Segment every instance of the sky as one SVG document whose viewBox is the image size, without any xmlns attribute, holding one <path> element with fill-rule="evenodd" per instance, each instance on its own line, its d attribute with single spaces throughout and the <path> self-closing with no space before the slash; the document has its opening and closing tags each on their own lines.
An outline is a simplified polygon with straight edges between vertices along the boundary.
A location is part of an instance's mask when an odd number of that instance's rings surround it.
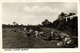
<svg viewBox="0 0 80 53">
<path fill-rule="evenodd" d="M 13 24 L 11 23 L 15 22 L 19 24 L 23 24 L 26 25 L 30 24 L 31 25 L 41 24 L 41 22 L 45 20 L 46 19 L 47 19 L 52 22 L 56 20 L 58 16 L 61 12 L 67 13 L 67 14 L 71 12 L 76 13 L 77 13 L 77 3 L 75 2 L 20 2 L 10 3 L 6 2 L 8 3 L 4 2 L 6 3 L 2 3 L 2 23 L 5 24 Z"/>
</svg>

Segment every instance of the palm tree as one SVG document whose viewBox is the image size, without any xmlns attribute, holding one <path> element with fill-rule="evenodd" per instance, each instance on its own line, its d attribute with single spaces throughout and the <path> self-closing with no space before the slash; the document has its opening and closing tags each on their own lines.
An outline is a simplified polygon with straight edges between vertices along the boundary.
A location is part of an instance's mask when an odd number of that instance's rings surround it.
<svg viewBox="0 0 80 53">
<path fill-rule="evenodd" d="M 13 22 L 13 25 L 17 24 L 15 23 L 17 22 Z"/>
<path fill-rule="evenodd" d="M 62 11 L 61 14 L 60 13 L 58 18 L 61 20 L 65 18 L 64 17 L 66 14 L 63 12 Z"/>
</svg>

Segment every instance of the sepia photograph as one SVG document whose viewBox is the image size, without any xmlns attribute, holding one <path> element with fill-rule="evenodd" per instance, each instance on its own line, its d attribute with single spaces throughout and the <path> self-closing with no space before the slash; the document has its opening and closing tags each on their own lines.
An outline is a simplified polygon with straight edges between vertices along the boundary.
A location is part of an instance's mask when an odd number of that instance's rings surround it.
<svg viewBox="0 0 80 53">
<path fill-rule="evenodd" d="M 77 2 L 3 2 L 2 5 L 2 47 L 3 49 L 8 48 L 13 48 L 11 49 L 16 48 L 78 48 L 78 11 Z"/>
</svg>

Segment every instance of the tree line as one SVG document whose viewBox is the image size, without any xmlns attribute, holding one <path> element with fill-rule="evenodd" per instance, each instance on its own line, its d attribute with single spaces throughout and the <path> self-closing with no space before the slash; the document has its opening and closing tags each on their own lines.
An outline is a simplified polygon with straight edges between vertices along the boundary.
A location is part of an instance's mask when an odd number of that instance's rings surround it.
<svg viewBox="0 0 80 53">
<path fill-rule="evenodd" d="M 29 25 L 29 24 L 28 25 L 21 24 L 20 26 L 17 22 L 13 22 L 13 24 L 11 25 L 10 24 L 7 25 L 6 24 L 2 24 L 2 27 L 27 27 L 27 28 L 32 27 L 33 29 L 34 27 L 38 27 L 39 28 L 39 27 L 49 27 L 49 28 L 55 28 L 60 30 L 62 30 L 62 26 L 64 28 L 65 25 L 67 28 L 69 27 L 67 27 L 68 26 L 68 24 L 70 21 L 66 22 L 64 18 L 68 16 L 72 16 L 72 15 L 75 15 L 75 13 L 69 13 L 69 14 L 66 14 L 66 13 L 62 12 L 58 15 L 58 19 L 55 20 L 56 21 L 50 22 L 48 19 L 46 19 L 44 21 L 43 20 L 41 24 L 38 24 L 38 25 Z M 71 20 L 72 23 L 69 26 L 73 24 L 74 26 L 77 27 L 77 17 Z M 74 23 L 76 23 L 74 24 Z M 54 18 L 53 18 L 54 19 Z M 67 26 L 66 25 L 67 25 Z"/>
</svg>

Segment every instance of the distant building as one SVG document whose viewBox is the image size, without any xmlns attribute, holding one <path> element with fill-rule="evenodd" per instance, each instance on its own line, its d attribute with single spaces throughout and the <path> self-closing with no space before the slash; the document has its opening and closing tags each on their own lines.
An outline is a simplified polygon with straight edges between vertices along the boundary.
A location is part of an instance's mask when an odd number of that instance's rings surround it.
<svg viewBox="0 0 80 53">
<path fill-rule="evenodd" d="M 62 13 L 61 13 L 58 18 L 60 19 L 58 20 L 64 20 L 64 18 L 66 22 L 74 18 L 75 17 L 77 17 L 77 14 L 73 13 L 69 13 L 69 15 Z"/>
<path fill-rule="evenodd" d="M 74 18 L 75 17 L 77 17 L 77 15 L 73 15 L 65 17 L 66 21 L 66 22 Z"/>
</svg>

